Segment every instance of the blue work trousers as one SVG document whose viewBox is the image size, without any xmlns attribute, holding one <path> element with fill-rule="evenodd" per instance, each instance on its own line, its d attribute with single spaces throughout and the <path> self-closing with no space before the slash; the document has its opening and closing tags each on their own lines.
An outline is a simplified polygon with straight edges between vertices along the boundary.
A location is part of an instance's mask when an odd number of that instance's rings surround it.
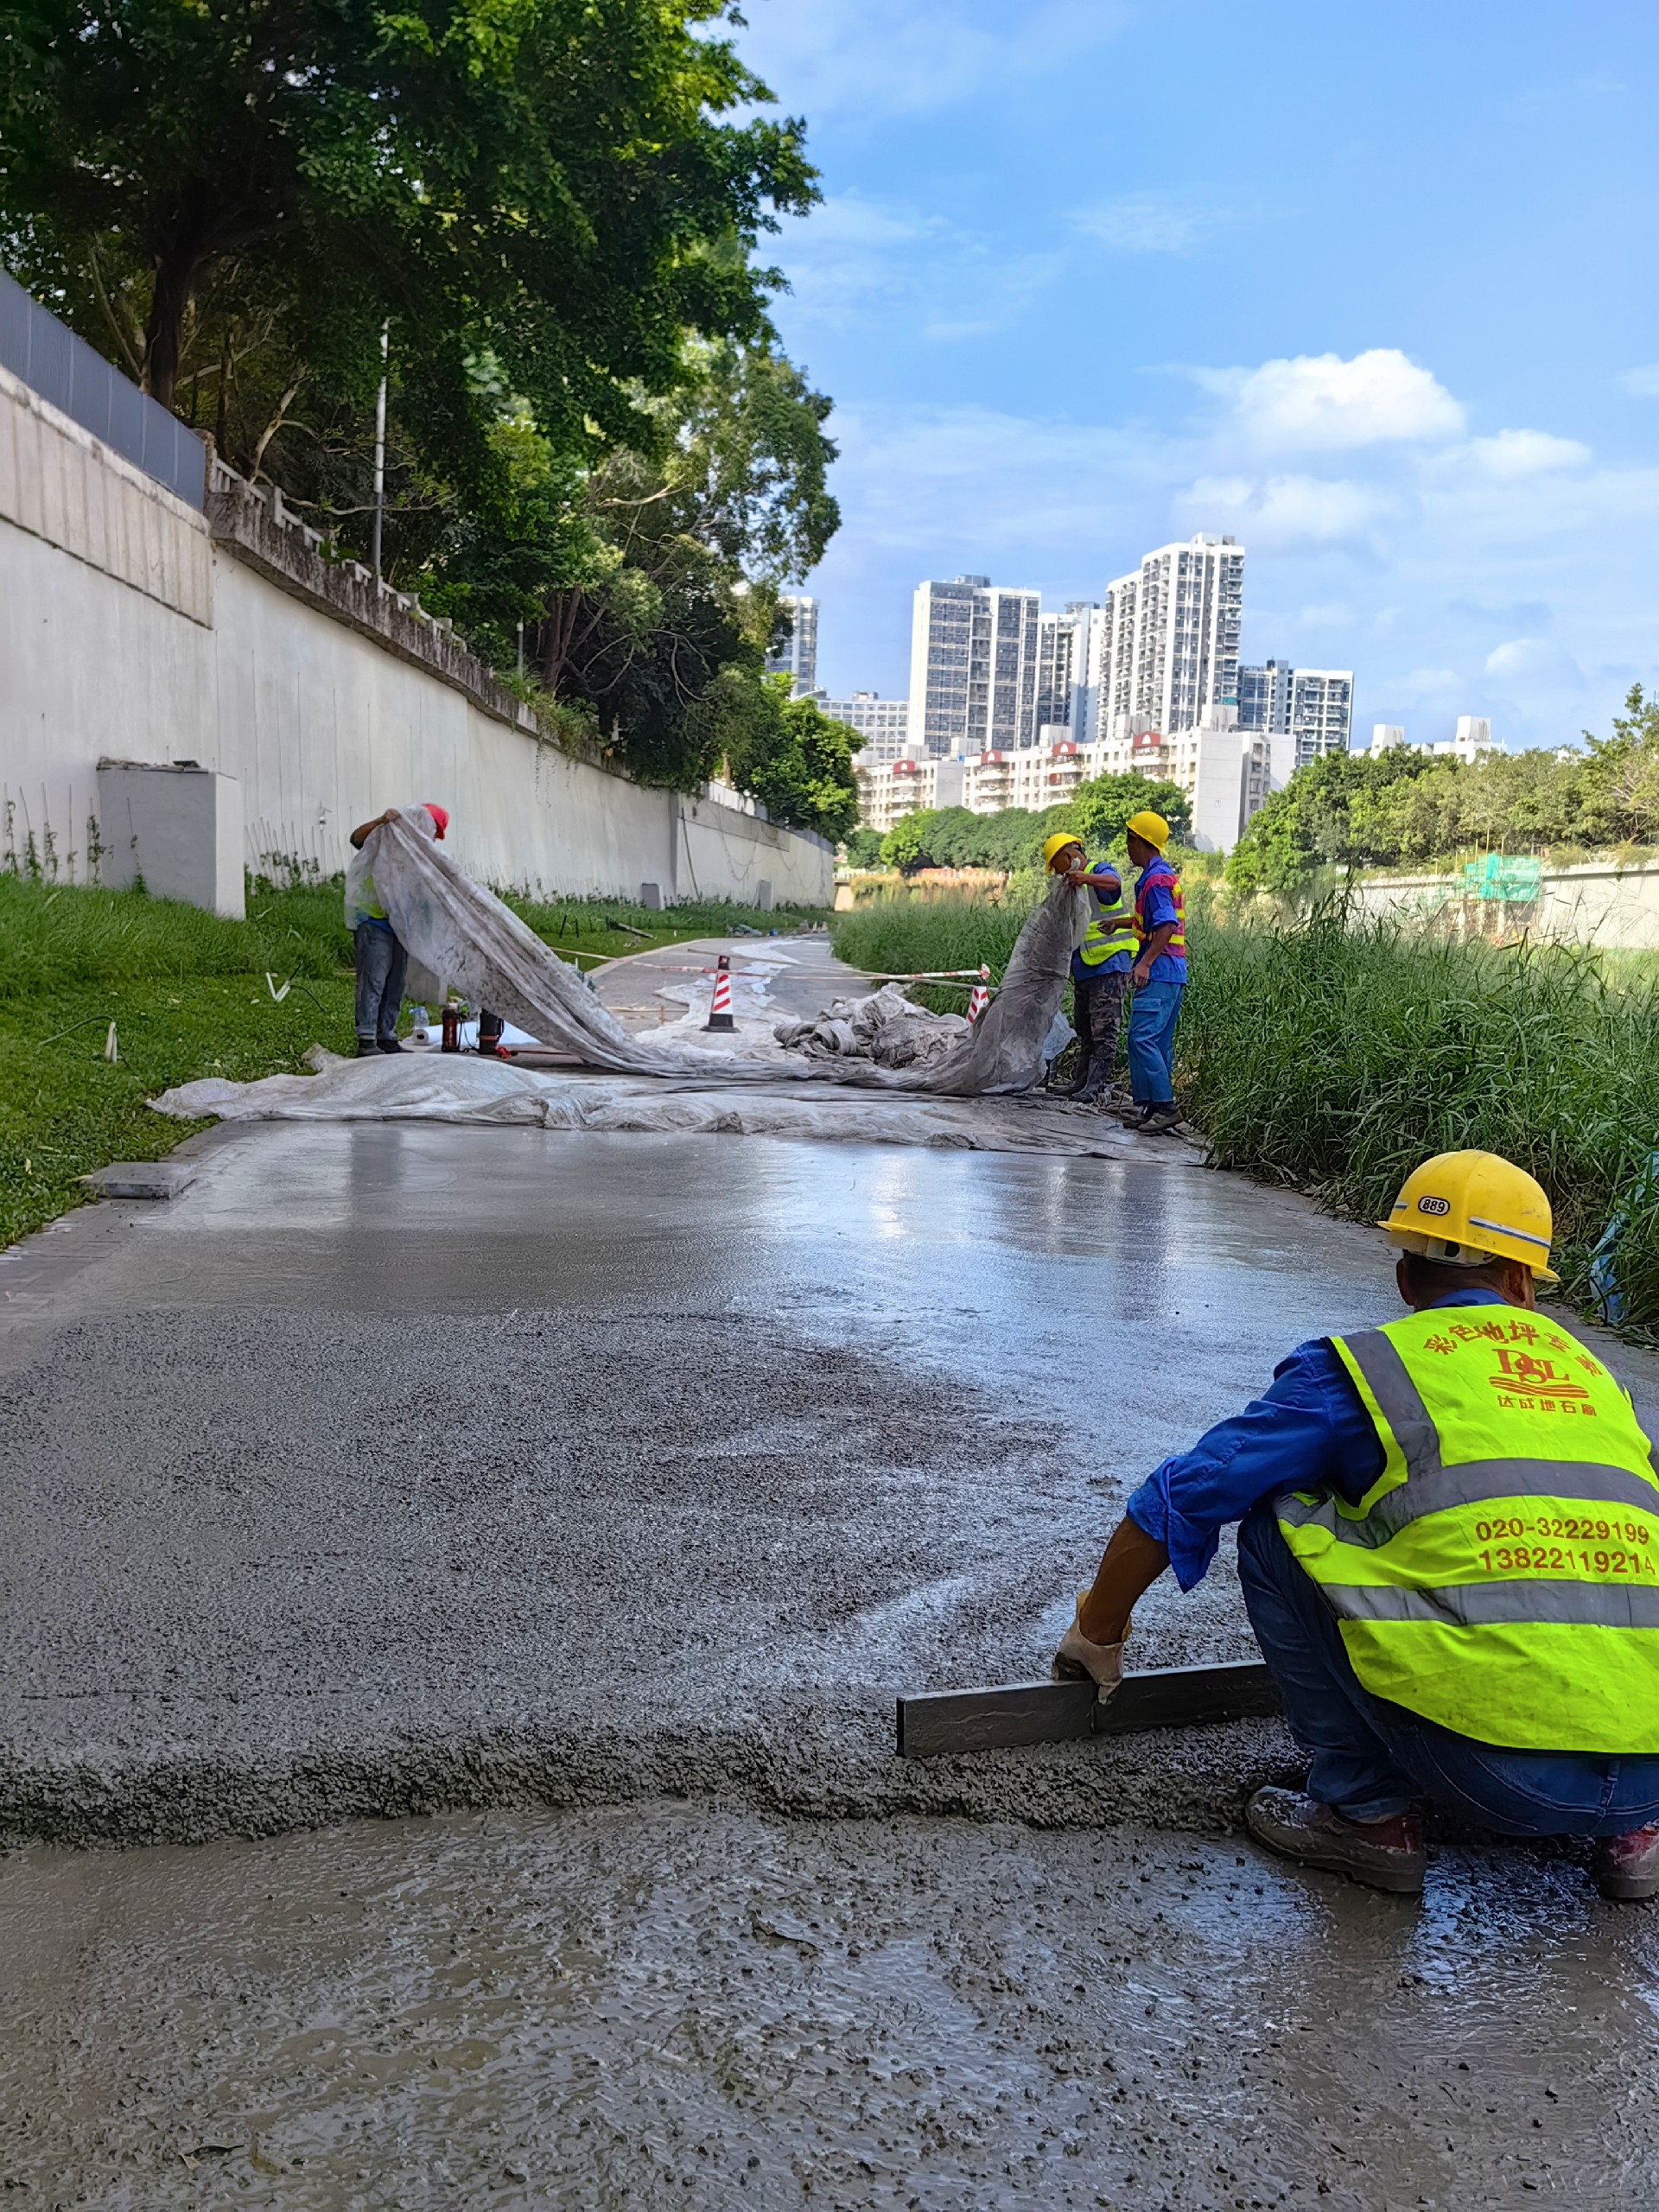
<svg viewBox="0 0 1659 2212">
<path fill-rule="evenodd" d="M 1612 1836 L 1659 1823 L 1659 1755 L 1619 1756 L 1493 1747 L 1460 1735 L 1366 1691 L 1353 1671 L 1333 1612 L 1289 1550 L 1268 1503 L 1262 1503 L 1239 1526 L 1238 1564 L 1247 1608 L 1260 1647 L 1279 1683 L 1291 1730 L 1312 1757 L 1307 1790 L 1313 1798 L 1355 1821 L 1380 1820 L 1402 1811 L 1425 1796 L 1473 1824 L 1507 1836 Z"/>
<path fill-rule="evenodd" d="M 355 980 L 355 1032 L 359 1043 L 395 1041 L 404 991 L 408 959 L 406 950 L 391 930 L 364 920 L 354 931 Z"/>
<path fill-rule="evenodd" d="M 1154 981 L 1135 990 L 1128 1021 L 1127 1047 L 1133 1099 L 1137 1105 L 1166 1105 L 1173 1103 L 1173 1062 L 1175 1034 L 1185 988 L 1183 982 Z"/>
</svg>

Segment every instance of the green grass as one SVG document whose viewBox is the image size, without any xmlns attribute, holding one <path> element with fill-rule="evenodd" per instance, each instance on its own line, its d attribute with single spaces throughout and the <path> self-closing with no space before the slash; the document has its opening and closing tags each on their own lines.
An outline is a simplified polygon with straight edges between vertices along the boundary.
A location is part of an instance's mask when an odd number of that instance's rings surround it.
<svg viewBox="0 0 1659 2212">
<path fill-rule="evenodd" d="M 1614 1211 L 1629 1211 L 1617 1267 L 1634 1325 L 1659 1330 L 1659 1193 L 1645 1193 L 1647 1160 L 1659 1146 L 1659 964 L 1650 957 L 1554 946 L 1505 948 L 1435 942 L 1378 921 L 1351 923 L 1338 906 L 1277 927 L 1220 922 L 1202 897 L 1188 899 L 1192 976 L 1178 1039 L 1180 1098 L 1218 1163 L 1310 1194 L 1332 1211 L 1364 1221 L 1382 1217 L 1408 1169 L 1437 1151 L 1473 1147 L 1495 1151 L 1529 1168 L 1546 1187 L 1556 1215 L 1556 1263 L 1568 1300 L 1590 1311 L 1589 1253 Z M 879 902 L 835 921 L 836 950 L 859 968 L 906 969 L 989 963 L 999 975 L 1021 916 L 971 900 Z"/>
<path fill-rule="evenodd" d="M 832 943 L 837 957 L 865 973 L 910 973 L 990 966 L 993 982 L 999 982 L 1030 907 L 1016 901 L 994 905 L 963 896 L 900 895 L 873 900 L 831 918 Z M 941 1010 L 962 1012 L 965 1006 L 964 992 L 951 987 L 917 986 L 911 994 L 919 1002 Z"/>
<path fill-rule="evenodd" d="M 1580 948 L 1442 944 L 1376 922 L 1351 924 L 1332 906 L 1297 925 L 1269 929 L 1199 925 L 1179 1043 L 1183 1103 L 1209 1139 L 1216 1162 L 1310 1192 L 1332 1210 L 1363 1219 L 1381 1217 L 1408 1170 L 1436 1151 L 1472 1147 L 1495 1151 L 1526 1167 L 1546 1186 L 1555 1214 L 1556 1264 L 1569 1299 L 1589 1307 L 1588 1255 L 1611 1214 L 1640 1192 L 1649 1155 L 1659 1144 L 1659 983 L 1651 973 Z M 1659 1202 L 1636 1197 L 1618 1267 L 1637 1324 L 1659 1325 Z"/>
<path fill-rule="evenodd" d="M 304 1051 L 316 1042 L 341 1053 L 353 1050 L 352 944 L 343 923 L 339 881 L 281 889 L 251 886 L 248 919 L 239 924 L 140 893 L 46 885 L 0 873 L 0 1048 L 7 1074 L 0 1092 L 0 1243 L 9 1243 L 51 1220 L 86 1196 L 79 1178 L 116 1159 L 157 1159 L 199 1127 L 156 1116 L 146 1100 L 182 1082 L 214 1074 L 241 1081 L 302 1068 Z M 620 901 L 574 899 L 552 905 L 513 901 L 533 927 L 566 951 L 581 949 L 612 955 L 731 930 L 737 920 L 788 930 L 807 916 L 791 912 L 771 915 L 710 901 L 653 914 Z M 104 1058 L 109 1022 L 116 1023 L 118 1059 Z M 278 1002 L 265 981 L 267 970 L 287 993 Z M 643 938 L 610 925 L 619 921 L 645 931 Z"/>
</svg>

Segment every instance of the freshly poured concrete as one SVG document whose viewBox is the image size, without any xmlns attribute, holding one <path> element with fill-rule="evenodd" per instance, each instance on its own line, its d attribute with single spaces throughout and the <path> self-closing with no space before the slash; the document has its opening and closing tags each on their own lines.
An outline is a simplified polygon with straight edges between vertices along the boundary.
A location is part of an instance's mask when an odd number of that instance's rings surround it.
<svg viewBox="0 0 1659 2212">
<path fill-rule="evenodd" d="M 964 1810 L 1058 1822 L 1139 1816 L 1187 1827 L 1225 1822 L 1255 1781 L 1290 1770 L 1293 1750 L 1277 1723 L 917 1764 L 891 1756 L 892 1699 L 899 1689 L 1038 1675 L 1127 1491 L 1155 1461 L 1262 1386 L 1282 1350 L 1307 1334 L 1391 1311 L 1387 1266 L 1374 1236 L 1202 1168 L 686 1140 L 361 1125 L 255 1128 L 205 1147 L 196 1183 L 168 1208 L 102 1208 L 0 1265 L 0 1497 L 8 1537 L 0 1573 L 0 1828 L 25 1838 L 182 1840 L 454 1805 L 609 1802 L 665 1791 L 794 1813 Z M 1229 1573 L 1186 1599 L 1163 1586 L 1141 1605 L 1133 1656 L 1143 1664 L 1244 1655 L 1251 1646 Z"/>
<path fill-rule="evenodd" d="M 132 2212 L 245 2205 L 283 2212 L 445 2212 L 480 2205 L 612 2212 L 741 2206 L 960 2212 L 1222 2212 L 1274 2207 L 1504 2212 L 1531 2203 L 1647 2212 L 1659 2193 L 1659 2131 L 1650 2086 L 1659 2056 L 1659 1917 L 1601 1904 L 1564 1862 L 1466 1849 L 1441 1855 L 1422 1908 L 1268 1861 L 1241 1841 L 907 1820 L 793 1826 L 680 1805 L 589 1813 L 463 1815 L 257 1842 L 118 1854 L 34 1852 L 0 1866 L 0 2179 L 22 2204 L 87 2203 Z"/>
</svg>

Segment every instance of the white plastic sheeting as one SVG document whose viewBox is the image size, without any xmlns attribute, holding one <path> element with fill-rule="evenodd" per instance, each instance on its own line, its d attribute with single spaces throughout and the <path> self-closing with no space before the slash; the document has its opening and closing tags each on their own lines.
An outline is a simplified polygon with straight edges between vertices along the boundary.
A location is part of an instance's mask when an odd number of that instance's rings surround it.
<svg viewBox="0 0 1659 2212">
<path fill-rule="evenodd" d="M 420 1052 L 350 1060 L 314 1050 L 315 1076 L 275 1076 L 244 1084 L 217 1077 L 185 1084 L 152 1102 L 158 1111 L 182 1119 L 215 1115 L 227 1120 L 429 1121 L 602 1131 L 716 1133 L 1104 1158 L 1146 1157 L 1146 1140 L 1128 1135 L 1114 1121 L 1045 1098 L 874 1098 L 851 1087 L 780 1079 L 774 1067 L 771 1084 L 681 1085 L 645 1077 L 535 1070 L 492 1058 Z M 1179 1157 L 1174 1140 L 1161 1140 L 1154 1148 Z"/>
<path fill-rule="evenodd" d="M 571 1053 L 587 1067 L 615 1072 L 733 1084 L 777 1081 L 777 1058 L 721 1053 L 633 1035 L 602 1007 L 577 975 L 499 900 L 466 877 L 437 846 L 400 819 L 378 828 L 365 842 L 376 887 L 398 938 L 418 962 L 450 982 L 472 1004 L 487 1006 L 553 1049 Z M 1086 897 L 1056 877 L 1044 902 L 1028 918 L 1009 961 L 1000 991 L 985 1014 L 946 1054 L 915 1066 L 884 1066 L 857 1058 L 804 1063 L 800 1076 L 845 1084 L 963 1097 L 1023 1091 L 1041 1079 L 1045 1047 L 1064 993 L 1071 955 L 1088 921 Z"/>
</svg>

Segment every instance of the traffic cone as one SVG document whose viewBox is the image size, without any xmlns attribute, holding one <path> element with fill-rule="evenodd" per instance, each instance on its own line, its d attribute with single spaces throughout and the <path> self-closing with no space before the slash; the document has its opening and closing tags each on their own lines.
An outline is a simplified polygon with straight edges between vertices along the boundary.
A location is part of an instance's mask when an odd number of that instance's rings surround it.
<svg viewBox="0 0 1659 2212">
<path fill-rule="evenodd" d="M 705 1031 L 733 1032 L 736 1027 L 731 1007 L 731 983 L 729 971 L 729 956 L 721 955 L 718 957 L 709 1016 L 704 1026 Z"/>
<path fill-rule="evenodd" d="M 983 984 L 976 984 L 972 989 L 967 1012 L 967 1020 L 969 1026 L 975 1025 L 989 1003 L 989 993 Z"/>
</svg>

